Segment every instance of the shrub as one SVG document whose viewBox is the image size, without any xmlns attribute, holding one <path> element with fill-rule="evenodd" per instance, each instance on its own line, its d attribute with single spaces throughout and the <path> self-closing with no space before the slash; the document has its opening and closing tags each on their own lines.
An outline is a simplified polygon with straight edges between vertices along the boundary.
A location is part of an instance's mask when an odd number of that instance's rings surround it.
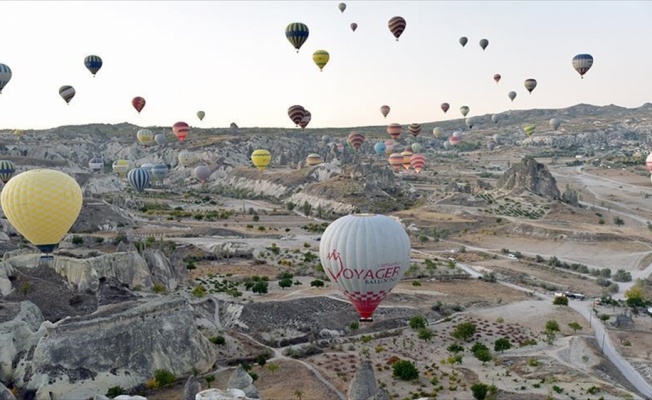
<svg viewBox="0 0 652 400">
<path fill-rule="evenodd" d="M 405 360 L 401 360 L 396 362 L 393 366 L 393 376 L 399 379 L 407 381 L 416 380 L 419 376 L 419 372 L 415 365 L 411 361 Z"/>
<path fill-rule="evenodd" d="M 409 321 L 409 325 L 411 329 L 418 330 L 424 328 L 426 328 L 427 324 L 427 319 L 420 315 L 419 315 L 412 317 Z"/>
<path fill-rule="evenodd" d="M 126 391 L 120 386 L 116 386 L 109 388 L 105 396 L 111 398 L 117 397 L 117 396 L 121 395 L 126 394 Z"/>
<path fill-rule="evenodd" d="M 74 235 L 72 239 L 72 243 L 76 245 L 80 245 L 83 244 L 84 241 L 82 237 L 77 235 Z"/>
<path fill-rule="evenodd" d="M 476 383 L 471 386 L 471 390 L 473 394 L 474 399 L 478 400 L 482 400 L 486 399 L 487 394 L 489 390 L 489 389 L 488 385 L 481 383 Z"/>
<path fill-rule="evenodd" d="M 159 293 L 164 293 L 166 292 L 166 288 L 163 284 L 159 283 L 155 283 L 152 290 L 156 293 L 161 294 Z"/>
<path fill-rule="evenodd" d="M 157 369 L 154 373 L 154 377 L 159 384 L 161 386 L 165 386 L 174 383 L 176 379 L 176 377 L 171 371 L 164 369 Z"/>
<path fill-rule="evenodd" d="M 350 323 L 349 327 L 351 330 L 355 330 L 359 329 L 359 322 L 357 321 L 353 321 L 355 322 L 351 322 L 351 325 Z"/>
<path fill-rule="evenodd" d="M 192 294 L 196 297 L 200 298 L 205 296 L 207 291 L 205 287 L 201 284 L 197 286 L 192 290 Z"/>
<path fill-rule="evenodd" d="M 310 282 L 310 284 L 311 287 L 318 287 L 316 288 L 324 287 L 324 281 L 319 279 L 317 279 Z"/>
</svg>

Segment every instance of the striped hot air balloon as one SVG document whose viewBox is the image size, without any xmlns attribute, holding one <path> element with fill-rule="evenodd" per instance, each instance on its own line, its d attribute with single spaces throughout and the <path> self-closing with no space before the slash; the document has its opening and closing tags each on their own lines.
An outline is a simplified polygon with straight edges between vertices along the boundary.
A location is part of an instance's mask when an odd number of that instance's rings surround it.
<svg viewBox="0 0 652 400">
<path fill-rule="evenodd" d="M 137 133 L 137 139 L 142 145 L 147 146 L 153 143 L 154 141 L 154 135 L 152 131 L 148 129 L 140 129 Z"/>
<path fill-rule="evenodd" d="M 403 169 L 409 170 L 411 164 L 410 164 L 413 153 L 411 150 L 404 150 L 401 154 L 403 157 L 403 161 L 402 166 L 405 168 Z"/>
<path fill-rule="evenodd" d="M 132 187 L 138 191 L 138 192 L 142 192 L 149 186 L 151 178 L 149 172 L 142 168 L 134 168 L 127 173 L 127 178 Z"/>
<path fill-rule="evenodd" d="M 382 115 L 385 117 L 389 114 L 390 110 L 390 107 L 387 105 L 382 105 L 380 109 Z"/>
<path fill-rule="evenodd" d="M 389 20 L 388 25 L 390 32 L 393 34 L 397 41 L 404 31 L 406 27 L 406 23 L 405 19 L 399 16 L 394 16 Z"/>
<path fill-rule="evenodd" d="M 299 105 L 294 105 L 288 108 L 288 115 L 293 122 L 294 122 L 296 126 L 299 126 L 299 124 L 305 115 L 305 110 L 303 106 Z"/>
<path fill-rule="evenodd" d="M 531 137 L 534 132 L 536 128 L 536 126 L 532 124 L 522 127 L 525 133 L 528 138 Z"/>
<path fill-rule="evenodd" d="M 133 107 L 135 108 L 138 113 L 140 113 L 146 104 L 146 102 L 144 98 L 139 96 L 135 97 L 134 97 L 131 102 Z"/>
<path fill-rule="evenodd" d="M 393 138 L 391 139 L 397 140 L 400 136 L 402 131 L 402 127 L 400 124 L 396 123 L 392 123 L 388 125 L 387 130 L 388 134 Z"/>
<path fill-rule="evenodd" d="M 420 173 L 423 168 L 424 168 L 425 164 L 425 157 L 421 154 L 416 153 L 411 156 L 410 160 L 410 164 L 411 168 L 415 170 L 416 173 Z"/>
<path fill-rule="evenodd" d="M 408 125 L 408 129 L 413 136 L 416 137 L 420 134 L 421 130 L 421 125 L 417 123 L 412 123 Z"/>
<path fill-rule="evenodd" d="M 306 164 L 309 166 L 315 166 L 323 163 L 323 159 L 322 159 L 321 155 L 320 155 L 316 153 L 312 153 L 307 156 L 306 160 Z"/>
<path fill-rule="evenodd" d="M 308 27 L 304 24 L 299 22 L 294 22 L 296 23 L 291 23 L 286 27 L 285 34 L 288 40 L 298 52 L 301 47 L 306 41 L 309 35 L 309 31 Z"/>
<path fill-rule="evenodd" d="M 92 73 L 93 77 L 95 77 L 96 73 L 100 70 L 103 64 L 102 59 L 98 56 L 94 55 L 90 55 L 85 58 L 84 63 L 85 67 Z"/>
<path fill-rule="evenodd" d="M 313 57 L 313 62 L 319 67 L 320 71 L 323 71 L 323 69 L 328 62 L 330 58 L 330 56 L 328 52 L 324 50 L 318 50 L 313 53 L 312 59 Z"/>
<path fill-rule="evenodd" d="M 351 132 L 348 137 L 347 139 L 347 143 L 348 143 L 353 147 L 355 151 L 358 151 L 361 146 L 363 143 L 365 138 L 363 134 L 359 132 Z"/>
<path fill-rule="evenodd" d="M 181 121 L 175 123 L 172 128 L 173 132 L 180 142 L 183 142 L 187 136 L 188 136 L 190 127 L 187 123 Z"/>
<path fill-rule="evenodd" d="M 76 92 L 74 88 L 69 85 L 65 85 L 60 87 L 59 92 L 60 96 L 65 100 L 68 105 L 74 96 L 75 96 Z"/>
<path fill-rule="evenodd" d="M 590 69 L 593 64 L 593 57 L 589 54 L 579 54 L 572 58 L 572 65 L 575 70 L 579 73 L 582 79 L 585 73 Z"/>
<path fill-rule="evenodd" d="M 210 176 L 211 175 L 211 171 L 209 167 L 205 165 L 198 165 L 193 171 L 193 176 L 198 180 L 204 185 Z"/>
<path fill-rule="evenodd" d="M 311 120 L 311 114 L 308 110 L 304 110 L 304 115 L 300 122 L 299 121 L 299 126 L 303 129 L 305 129 Z"/>
<path fill-rule="evenodd" d="M 8 66 L 4 64 L 0 64 L 0 93 L 1 95 L 2 91 L 7 84 L 11 79 L 12 75 L 12 71 L 11 70 Z"/>
<path fill-rule="evenodd" d="M 402 166 L 404 158 L 402 154 L 398 153 L 393 153 L 389 156 L 388 160 L 389 164 L 393 168 L 395 172 L 398 172 Z"/>
<path fill-rule="evenodd" d="M 5 184 L 11 179 L 15 172 L 15 166 L 12 161 L 6 160 L 0 160 L 0 180 Z"/>
<path fill-rule="evenodd" d="M 258 149 L 253 152 L 251 156 L 252 162 L 257 169 L 261 172 L 265 170 L 271 161 L 271 153 L 267 150 L 262 149 Z"/>
</svg>

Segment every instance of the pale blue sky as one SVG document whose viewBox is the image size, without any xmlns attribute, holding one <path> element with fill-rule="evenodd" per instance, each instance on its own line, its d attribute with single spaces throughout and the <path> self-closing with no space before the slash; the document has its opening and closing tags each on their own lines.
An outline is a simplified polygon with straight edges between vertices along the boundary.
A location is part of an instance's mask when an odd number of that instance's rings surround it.
<svg viewBox="0 0 652 400">
<path fill-rule="evenodd" d="M 347 9 L 341 14 L 337 1 L 234 2 L 218 1 L 145 1 L 3 2 L 2 9 L 0 61 L 12 69 L 13 77 L 0 96 L 0 129 L 38 129 L 75 124 L 128 122 L 142 126 L 169 126 L 181 120 L 195 127 L 227 127 L 232 121 L 243 127 L 295 127 L 286 112 L 291 105 L 301 104 L 313 114 L 309 128 L 339 127 L 437 121 L 460 118 L 459 107 L 470 106 L 470 116 L 496 113 L 512 109 L 561 108 L 580 103 L 637 107 L 651 100 L 652 78 L 652 3 L 619 1 L 503 1 L 345 1 Z M 308 24 L 310 35 L 298 54 L 285 37 L 284 29 L 291 21 Z M 596 61 L 583 80 L 570 64 L 574 55 L 591 53 Z M 386 25 L 393 15 L 405 18 L 408 26 L 397 43 Z M 90 54 L 101 56 L 105 64 L 94 79 L 82 62 Z M 312 61 L 312 52 L 323 49 L 332 57 L 322 73 Z M 68 107 L 59 96 L 58 88 L 70 84 L 78 91 Z M 131 105 L 132 97 L 143 96 L 148 102 L 139 116 Z M 530 96 L 524 88 L 523 80 L 534 77 L 539 84 Z M 378 109 L 385 103 L 392 109 L 385 120 Z M 450 102 L 451 108 L 446 115 L 439 108 L 442 102 Z M 490 41 L 484 53 L 478 43 L 482 37 Z M 518 93 L 513 103 L 506 96 L 511 89 Z M 207 113 L 202 123 L 195 115 L 200 109 Z M 470 41 L 464 48 L 457 42 L 462 35 Z M 503 75 L 499 85 L 492 78 L 495 72 Z M 350 22 L 359 24 L 355 33 L 350 30 Z"/>
</svg>

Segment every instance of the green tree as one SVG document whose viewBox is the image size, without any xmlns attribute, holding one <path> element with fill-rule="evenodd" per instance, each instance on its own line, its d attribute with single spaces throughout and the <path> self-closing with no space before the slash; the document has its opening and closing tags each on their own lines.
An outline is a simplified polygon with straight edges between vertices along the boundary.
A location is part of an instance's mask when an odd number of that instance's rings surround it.
<svg viewBox="0 0 652 400">
<path fill-rule="evenodd" d="M 211 388 L 211 383 L 217 378 L 213 375 L 209 375 L 205 377 L 205 378 L 207 385 L 208 388 Z"/>
<path fill-rule="evenodd" d="M 411 329 L 418 330 L 424 328 L 426 328 L 427 324 L 427 319 L 421 315 L 417 315 L 412 317 L 409 321 L 409 325 Z"/>
<path fill-rule="evenodd" d="M 553 300 L 553 305 L 564 306 L 568 306 L 568 302 L 569 302 L 568 298 L 565 296 L 556 296 Z"/>
<path fill-rule="evenodd" d="M 457 325 L 452 333 L 453 337 L 461 340 L 468 341 L 473 337 L 476 331 L 476 325 L 470 322 L 464 322 Z"/>
<path fill-rule="evenodd" d="M 452 353 L 456 353 L 464 351 L 464 347 L 456 343 L 454 343 L 447 347 L 447 351 L 451 352 Z"/>
<path fill-rule="evenodd" d="M 487 396 L 489 389 L 488 385 L 481 383 L 476 383 L 471 386 L 471 389 L 474 399 L 479 400 L 485 400 Z"/>
<path fill-rule="evenodd" d="M 625 223 L 623 219 L 617 216 L 614 216 L 613 221 L 615 225 L 620 226 L 624 225 Z"/>
<path fill-rule="evenodd" d="M 312 205 L 306 200 L 303 205 L 302 208 L 303 213 L 307 216 L 310 216 L 311 214 L 312 209 Z"/>
<path fill-rule="evenodd" d="M 479 349 L 473 353 L 475 357 L 479 360 L 484 364 L 492 359 L 492 357 L 488 349 Z"/>
<path fill-rule="evenodd" d="M 579 323 L 574 321 L 574 322 L 569 323 L 568 325 L 572 330 L 573 328 L 574 333 L 578 332 L 577 331 L 582 329 L 582 327 Z"/>
<path fill-rule="evenodd" d="M 645 293 L 643 287 L 637 283 L 629 289 L 625 291 L 624 295 L 626 300 L 627 305 L 632 308 L 642 307 L 646 304 Z"/>
<path fill-rule="evenodd" d="M 394 363 L 393 368 L 393 376 L 401 380 L 410 381 L 418 379 L 419 375 L 419 372 L 415 365 L 410 361 L 406 360 L 401 360 Z"/>
<path fill-rule="evenodd" d="M 549 320 L 546 322 L 545 329 L 545 333 L 547 337 L 547 341 L 549 345 L 552 345 L 556 337 L 556 332 L 560 332 L 560 328 L 558 322 L 555 320 Z"/>
<path fill-rule="evenodd" d="M 317 279 L 312 281 L 311 280 L 310 285 L 311 287 L 315 287 L 319 288 L 324 287 L 324 281 L 319 279 Z"/>
<path fill-rule="evenodd" d="M 427 342 L 429 342 L 432 338 L 434 334 L 434 333 L 431 329 L 425 328 L 420 328 L 418 334 L 418 338 Z"/>
<path fill-rule="evenodd" d="M 283 289 L 287 288 L 292 286 L 293 282 L 294 281 L 290 278 L 283 278 L 285 279 L 281 279 L 278 283 L 279 287 L 280 287 Z"/>
<path fill-rule="evenodd" d="M 268 293 L 268 282 L 266 281 L 261 281 L 263 280 L 255 282 L 251 289 L 253 293 L 264 294 Z"/>
<path fill-rule="evenodd" d="M 505 337 L 497 339 L 494 343 L 494 351 L 503 353 L 505 350 L 509 350 L 512 346 L 508 338 Z"/>
</svg>

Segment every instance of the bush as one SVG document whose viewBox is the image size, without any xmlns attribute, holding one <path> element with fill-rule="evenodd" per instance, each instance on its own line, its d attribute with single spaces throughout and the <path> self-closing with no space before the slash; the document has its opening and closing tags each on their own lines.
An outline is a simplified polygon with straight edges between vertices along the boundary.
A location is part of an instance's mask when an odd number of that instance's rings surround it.
<svg viewBox="0 0 652 400">
<path fill-rule="evenodd" d="M 324 281 L 319 279 L 317 279 L 310 282 L 310 284 L 311 287 L 318 287 L 316 288 L 324 287 Z"/>
<path fill-rule="evenodd" d="M 74 235 L 72 239 L 72 243 L 76 245 L 80 245 L 83 244 L 84 241 L 82 237 L 77 235 Z"/>
<path fill-rule="evenodd" d="M 126 394 L 126 391 L 120 386 L 116 386 L 109 388 L 105 396 L 111 398 L 117 397 L 117 396 L 121 395 Z"/>
<path fill-rule="evenodd" d="M 426 328 L 428 322 L 426 318 L 420 315 L 419 315 L 412 317 L 409 321 L 409 325 L 411 329 L 418 330 L 424 328 Z"/>
<path fill-rule="evenodd" d="M 164 369 L 157 369 L 154 373 L 154 377 L 157 382 L 158 382 L 160 386 L 165 386 L 173 383 L 176 381 L 176 377 L 171 371 Z"/>
<path fill-rule="evenodd" d="M 351 322 L 351 325 L 350 323 L 349 327 L 351 330 L 355 330 L 359 329 L 359 322 L 357 321 L 353 321 L 355 322 Z"/>
<path fill-rule="evenodd" d="M 418 379 L 419 375 L 418 369 L 416 367 L 411 361 L 405 360 L 401 360 L 396 362 L 393 366 L 393 376 L 397 378 L 405 381 L 409 381 Z"/>
<path fill-rule="evenodd" d="M 473 394 L 474 399 L 478 400 L 482 400 L 486 399 L 489 389 L 488 385 L 481 383 L 476 383 L 471 386 L 471 390 Z"/>
<path fill-rule="evenodd" d="M 205 287 L 201 284 L 197 286 L 192 290 L 192 294 L 196 297 L 200 298 L 205 296 L 207 291 Z"/>
<path fill-rule="evenodd" d="M 163 284 L 159 283 L 155 283 L 152 290 L 153 290 L 153 292 L 160 294 L 160 293 L 164 293 L 166 292 L 166 288 Z"/>
</svg>

